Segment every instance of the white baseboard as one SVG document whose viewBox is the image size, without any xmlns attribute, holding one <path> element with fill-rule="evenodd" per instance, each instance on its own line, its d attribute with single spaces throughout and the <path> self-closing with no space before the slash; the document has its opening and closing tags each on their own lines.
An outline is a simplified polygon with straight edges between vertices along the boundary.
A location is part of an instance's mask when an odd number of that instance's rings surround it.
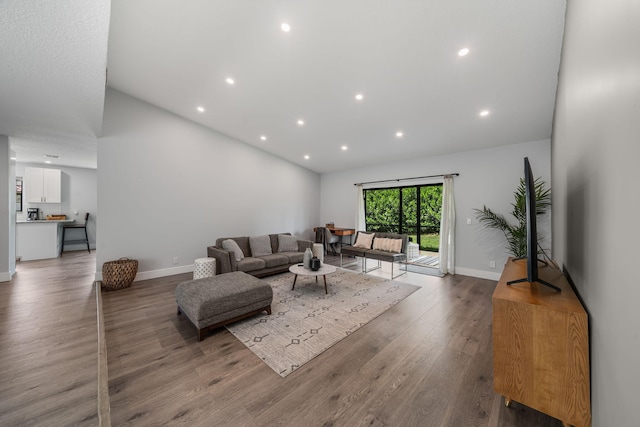
<svg viewBox="0 0 640 427">
<path fill-rule="evenodd" d="M 0 272 L 0 282 L 8 282 L 11 280 L 12 274 L 9 272 Z"/>
<path fill-rule="evenodd" d="M 464 268 L 456 267 L 454 272 L 457 274 L 491 280 L 499 281 L 501 274 L 500 272 L 492 272 L 480 270 Z"/>
<path fill-rule="evenodd" d="M 189 264 L 191 265 L 187 265 L 163 269 L 140 272 L 137 273 L 134 282 L 138 281 L 151 279 L 168 276 L 186 273 L 193 272 L 194 268 L 194 264 Z M 97 271 L 95 275 L 95 281 L 102 281 L 102 271 Z"/>
</svg>

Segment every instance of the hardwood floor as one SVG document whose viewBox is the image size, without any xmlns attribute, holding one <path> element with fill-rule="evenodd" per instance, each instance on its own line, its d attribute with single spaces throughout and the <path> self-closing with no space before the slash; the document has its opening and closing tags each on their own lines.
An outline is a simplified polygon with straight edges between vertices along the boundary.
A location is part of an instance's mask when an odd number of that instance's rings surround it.
<svg viewBox="0 0 640 427">
<path fill-rule="evenodd" d="M 275 426 L 558 426 L 562 423 L 515 402 L 507 409 L 492 388 L 491 298 L 496 282 L 463 276 L 433 277 L 407 272 L 395 280 L 417 284 L 423 288 L 285 378 L 281 378 L 224 328 L 197 342 L 194 326 L 176 314 L 174 291 L 177 284 L 191 278 L 191 273 L 133 283 L 131 288 L 103 293 L 103 311 L 106 331 L 112 425 Z M 91 286 L 95 259 L 84 252 L 72 253 L 52 262 L 22 263 L 13 282 L 0 284 L 0 362 L 0 425 L 96 425 L 96 326 L 95 297 Z M 388 278 L 388 270 L 384 269 L 376 273 Z"/>
<path fill-rule="evenodd" d="M 95 294 L 93 284 L 95 269 L 95 255 L 80 251 L 64 253 L 63 257 L 49 260 L 21 262 L 11 282 L 0 283 L 0 426 L 24 426 L 28 425 L 49 426 L 97 426 L 96 394 L 97 386 L 96 371 L 97 351 Z"/>
</svg>

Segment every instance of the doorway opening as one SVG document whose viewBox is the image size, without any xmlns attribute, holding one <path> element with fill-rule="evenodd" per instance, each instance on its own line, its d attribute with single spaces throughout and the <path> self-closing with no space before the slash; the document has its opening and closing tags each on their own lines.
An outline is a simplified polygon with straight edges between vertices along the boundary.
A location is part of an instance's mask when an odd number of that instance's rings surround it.
<svg viewBox="0 0 640 427">
<path fill-rule="evenodd" d="M 439 268 L 439 261 L 440 227 L 442 207 L 442 184 L 436 184 L 364 189 L 365 219 L 366 231 L 399 233 L 409 235 L 411 243 L 407 255 L 408 264 L 422 265 L 434 268 Z"/>
</svg>

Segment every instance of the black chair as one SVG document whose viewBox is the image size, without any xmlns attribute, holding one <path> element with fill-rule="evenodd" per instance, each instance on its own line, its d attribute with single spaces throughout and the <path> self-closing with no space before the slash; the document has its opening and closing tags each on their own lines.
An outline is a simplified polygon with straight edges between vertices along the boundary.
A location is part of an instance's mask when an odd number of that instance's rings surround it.
<svg viewBox="0 0 640 427">
<path fill-rule="evenodd" d="M 89 217 L 89 213 L 87 212 L 84 217 L 84 224 L 75 224 L 75 223 L 63 225 L 62 245 L 61 254 L 64 250 L 65 243 L 86 243 L 88 252 L 90 253 L 90 246 L 86 227 L 88 222 Z M 85 239 L 80 239 L 65 241 L 66 233 L 67 229 L 80 229 L 84 230 Z"/>
</svg>

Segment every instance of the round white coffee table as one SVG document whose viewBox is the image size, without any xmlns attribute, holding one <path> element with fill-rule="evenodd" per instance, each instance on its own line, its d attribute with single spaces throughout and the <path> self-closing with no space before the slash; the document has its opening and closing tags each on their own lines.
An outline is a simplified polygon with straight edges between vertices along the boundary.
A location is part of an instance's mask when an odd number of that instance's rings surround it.
<svg viewBox="0 0 640 427">
<path fill-rule="evenodd" d="M 326 279 L 326 275 L 336 272 L 336 267 L 332 265 L 322 264 L 321 268 L 317 271 L 313 271 L 305 268 L 301 265 L 294 265 L 290 266 L 289 271 L 295 274 L 294 279 L 292 290 L 294 290 L 296 282 L 298 275 L 315 277 L 317 282 L 318 276 L 323 276 L 325 289 L 325 294 L 328 294 L 327 284 Z"/>
</svg>

